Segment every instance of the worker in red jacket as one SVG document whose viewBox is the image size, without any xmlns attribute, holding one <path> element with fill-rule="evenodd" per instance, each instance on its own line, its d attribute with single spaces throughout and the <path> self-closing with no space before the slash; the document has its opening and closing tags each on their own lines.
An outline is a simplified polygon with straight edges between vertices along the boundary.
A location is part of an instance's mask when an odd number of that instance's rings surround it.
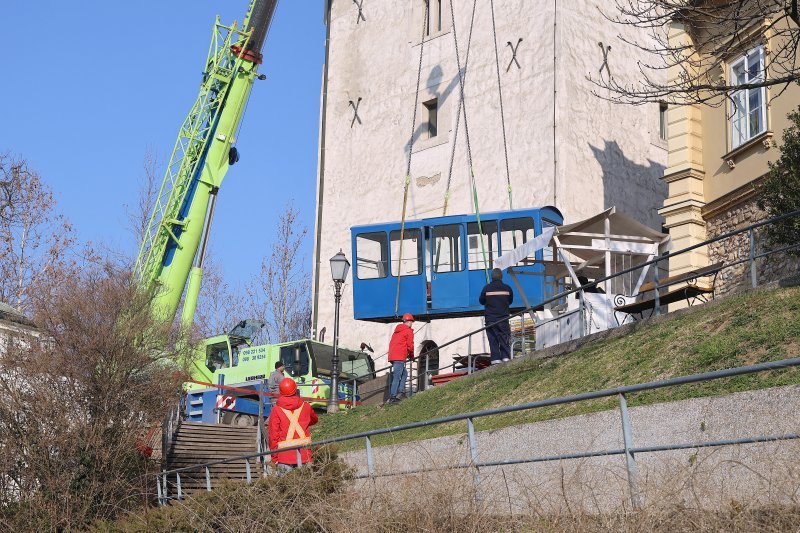
<svg viewBox="0 0 800 533">
<path fill-rule="evenodd" d="M 311 406 L 302 400 L 297 393 L 298 388 L 296 382 L 290 378 L 284 378 L 279 385 L 279 391 L 280 395 L 275 406 L 273 406 L 269 417 L 268 427 L 269 449 L 274 450 L 311 443 L 310 427 L 318 422 L 318 418 Z M 296 450 L 280 451 L 271 455 L 272 460 L 280 470 L 290 470 L 312 461 L 312 454 L 310 449 L 303 449 L 299 451 L 300 464 L 298 464 L 298 454 Z"/>
<path fill-rule="evenodd" d="M 406 363 L 406 359 L 413 359 L 414 355 L 414 332 L 412 326 L 414 322 L 414 317 L 409 313 L 405 313 L 402 318 L 402 323 L 397 325 L 390 341 L 388 359 L 392 366 L 390 392 L 390 396 L 387 403 L 397 403 L 400 399 L 398 396 L 401 385 L 404 385 L 407 376 Z"/>
</svg>

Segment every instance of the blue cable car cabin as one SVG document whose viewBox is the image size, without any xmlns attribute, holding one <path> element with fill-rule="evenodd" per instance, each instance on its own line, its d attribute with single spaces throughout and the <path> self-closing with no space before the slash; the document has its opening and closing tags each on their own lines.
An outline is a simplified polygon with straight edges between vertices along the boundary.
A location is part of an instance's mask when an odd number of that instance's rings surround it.
<svg viewBox="0 0 800 533">
<path fill-rule="evenodd" d="M 483 315 L 483 307 L 478 300 L 496 258 L 538 236 L 544 227 L 563 225 L 563 216 L 556 207 L 524 209 L 480 214 L 480 230 L 476 215 L 456 215 L 409 221 L 405 223 L 401 254 L 401 222 L 395 222 L 351 227 L 352 257 L 356 258 L 353 279 L 354 319 L 387 323 L 398 321 L 400 315 L 409 311 L 419 320 L 479 316 Z M 517 278 L 531 304 L 545 300 L 546 282 L 543 265 L 527 260 L 514 267 L 515 271 L 541 275 L 522 275 Z M 512 310 L 524 308 L 523 299 L 507 275 L 503 280 L 515 290 Z M 400 280 L 399 305 L 395 308 L 398 275 Z M 547 250 L 536 252 L 536 260 L 541 261 Z"/>
</svg>

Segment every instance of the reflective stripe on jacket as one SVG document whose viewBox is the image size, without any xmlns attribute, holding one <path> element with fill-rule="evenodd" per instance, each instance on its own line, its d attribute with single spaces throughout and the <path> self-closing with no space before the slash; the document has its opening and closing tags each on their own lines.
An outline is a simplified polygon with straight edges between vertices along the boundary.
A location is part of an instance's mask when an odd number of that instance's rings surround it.
<svg viewBox="0 0 800 533">
<path fill-rule="evenodd" d="M 509 317 L 509 308 L 513 300 L 513 292 L 510 286 L 503 283 L 502 280 L 495 280 L 484 287 L 479 298 L 479 302 L 485 306 L 485 316 L 488 322 L 492 322 Z"/>
<path fill-rule="evenodd" d="M 278 400 L 277 404 L 273 407 L 269 417 L 268 427 L 269 445 L 270 450 L 279 450 L 283 448 L 306 444 L 311 442 L 310 426 L 318 423 L 318 417 L 312 408 L 297 396 L 281 396 Z M 295 450 L 289 450 L 272 453 L 272 461 L 276 463 L 291 464 L 297 464 L 297 454 Z M 301 463 L 311 462 L 312 457 L 311 450 L 303 448 L 300 452 Z"/>
</svg>

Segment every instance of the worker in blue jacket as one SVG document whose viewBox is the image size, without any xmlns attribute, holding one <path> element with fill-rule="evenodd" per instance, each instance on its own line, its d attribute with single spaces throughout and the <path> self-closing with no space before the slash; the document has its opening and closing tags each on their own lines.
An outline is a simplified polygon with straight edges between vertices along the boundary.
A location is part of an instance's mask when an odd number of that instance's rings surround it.
<svg viewBox="0 0 800 533">
<path fill-rule="evenodd" d="M 492 365 L 510 360 L 510 341 L 509 308 L 513 300 L 513 292 L 511 287 L 502 282 L 502 271 L 496 267 L 491 273 L 492 281 L 483 288 L 479 301 L 485 308 L 485 323 L 488 327 L 486 331 L 490 347 Z"/>
</svg>

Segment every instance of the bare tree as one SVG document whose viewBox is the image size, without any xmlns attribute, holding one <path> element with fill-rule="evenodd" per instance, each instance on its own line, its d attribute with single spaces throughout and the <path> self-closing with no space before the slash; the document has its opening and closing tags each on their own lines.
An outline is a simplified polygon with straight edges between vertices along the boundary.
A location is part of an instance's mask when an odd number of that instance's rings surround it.
<svg viewBox="0 0 800 533">
<path fill-rule="evenodd" d="M 136 201 L 133 205 L 125 205 L 128 227 L 134 239 L 134 244 L 138 247 L 143 240 L 161 183 L 159 171 L 162 162 L 154 150 L 148 147 L 145 151 L 138 193 Z"/>
<path fill-rule="evenodd" d="M 299 219 L 299 211 L 289 202 L 278 220 L 276 240 L 272 246 L 270 256 L 263 259 L 260 273 L 247 290 L 247 300 L 253 313 L 266 321 L 267 340 L 271 342 L 281 342 L 308 337 L 310 330 L 310 275 L 300 254 L 303 241 L 309 230 Z"/>
<path fill-rule="evenodd" d="M 25 159 L 13 158 L 7 154 L 0 154 L 0 300 L 15 306 L 21 311 L 28 311 L 29 297 L 33 287 L 41 280 L 54 277 L 67 266 L 69 251 L 76 242 L 71 223 L 58 210 L 53 192 L 42 180 L 37 172 L 29 167 Z"/>
<path fill-rule="evenodd" d="M 202 284 L 198 300 L 194 321 L 196 333 L 204 337 L 208 337 L 228 332 L 237 323 L 242 319 L 251 318 L 248 314 L 246 299 L 243 291 L 234 289 L 225 278 L 224 274 L 213 253 L 209 252 L 206 256 Z"/>
<path fill-rule="evenodd" d="M 167 325 L 152 318 L 152 295 L 140 290 L 128 274 L 112 265 L 89 265 L 44 291 L 31 293 L 32 316 L 39 332 L 16 337 L 0 357 L 0 518 L 0 530 L 80 530 L 96 518 L 114 518 L 146 505 L 153 493 L 151 474 L 159 468 L 157 463 L 146 460 L 138 450 L 147 450 L 142 437 L 154 438 L 167 410 L 176 404 L 182 376 L 186 368 L 186 354 L 171 350 L 176 338 Z"/>
<path fill-rule="evenodd" d="M 638 62 L 639 69 L 635 81 L 620 80 L 609 74 L 589 77 L 602 91 L 594 91 L 597 96 L 616 102 L 638 104 L 656 101 L 679 104 L 702 103 L 717 106 L 725 102 L 733 92 L 760 87 L 773 86 L 780 87 L 772 97 L 779 95 L 791 84 L 800 80 L 800 65 L 796 59 L 800 41 L 800 16 L 798 12 L 798 0 L 616 0 L 613 8 L 601 8 L 606 18 L 620 25 L 639 29 L 638 38 L 619 36 L 621 40 L 643 52 L 648 59 Z M 770 45 L 763 71 L 741 79 L 730 79 L 724 71 L 724 61 L 731 50 L 743 47 L 744 51 L 762 36 L 768 36 Z"/>
</svg>

